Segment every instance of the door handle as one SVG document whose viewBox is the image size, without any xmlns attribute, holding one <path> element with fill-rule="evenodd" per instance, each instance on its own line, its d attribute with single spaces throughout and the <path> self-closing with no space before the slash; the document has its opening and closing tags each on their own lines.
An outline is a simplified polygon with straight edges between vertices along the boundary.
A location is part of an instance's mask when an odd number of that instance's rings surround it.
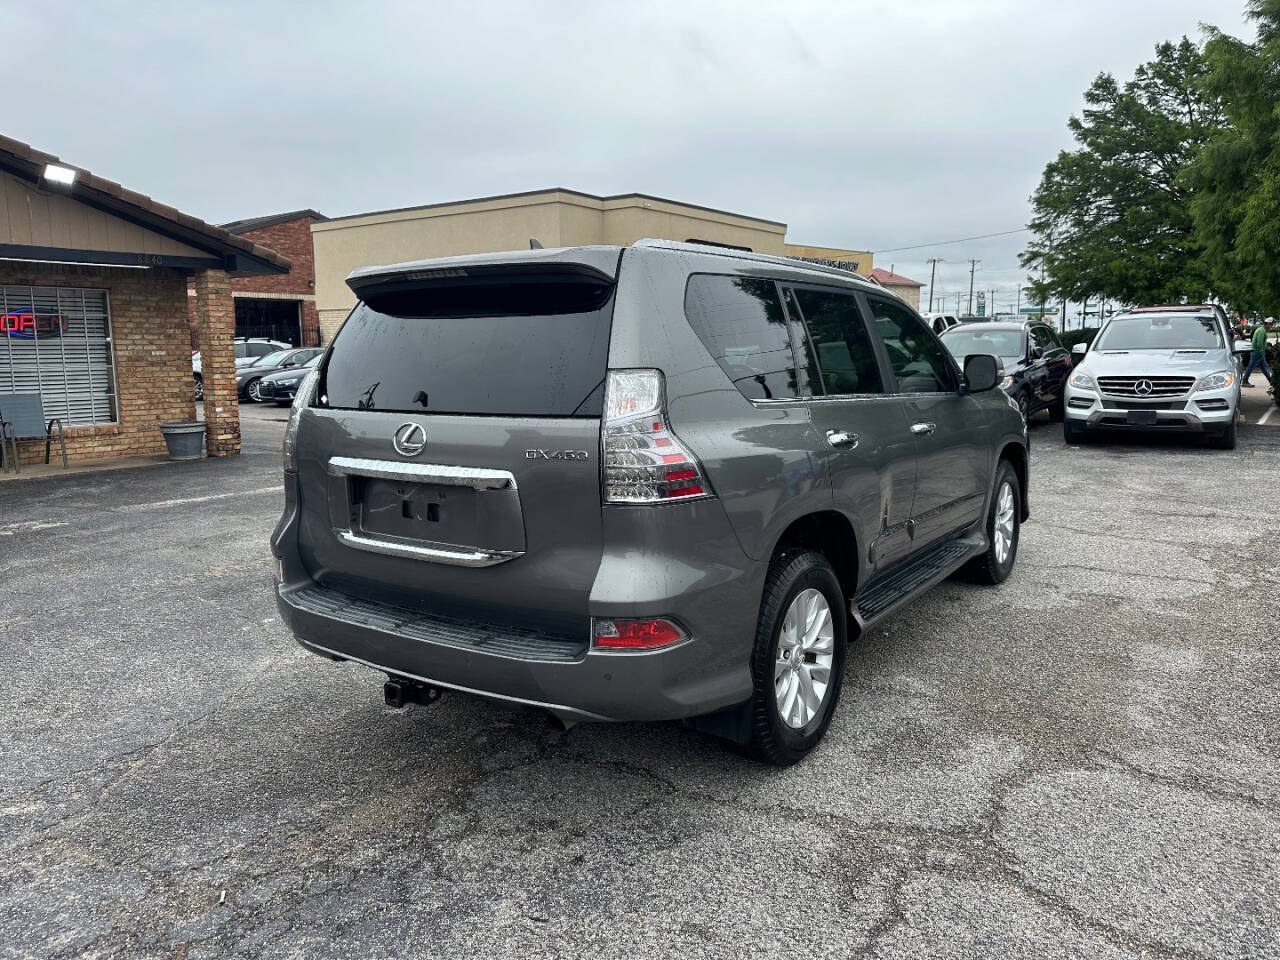
<svg viewBox="0 0 1280 960">
<path fill-rule="evenodd" d="M 859 435 L 832 429 L 826 431 L 826 436 L 828 444 L 834 448 L 847 449 L 853 449 L 857 447 L 860 440 Z"/>
<path fill-rule="evenodd" d="M 918 422 L 911 425 L 911 432 L 916 435 L 920 436 L 932 434 L 936 429 L 936 424 L 932 422 Z"/>
</svg>

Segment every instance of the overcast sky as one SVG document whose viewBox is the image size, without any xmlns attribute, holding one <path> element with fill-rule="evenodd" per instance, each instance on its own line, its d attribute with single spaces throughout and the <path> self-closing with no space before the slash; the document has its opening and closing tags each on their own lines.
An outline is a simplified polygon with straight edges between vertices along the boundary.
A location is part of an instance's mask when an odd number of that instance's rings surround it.
<svg viewBox="0 0 1280 960">
<path fill-rule="evenodd" d="M 968 257 L 983 258 L 976 286 L 1012 290 L 1023 276 L 1015 261 L 1027 234 L 892 253 L 895 248 L 1016 229 L 1028 221 L 1028 199 L 1046 162 L 1069 142 L 1065 120 L 1081 108 L 1081 93 L 1101 70 L 1126 80 L 1160 40 L 1198 35 L 1202 21 L 1244 36 L 1243 0 L 1079 0 L 1038 4 L 1009 0 L 907 0 L 876 2 L 606 2 L 320 3 L 6 4 L 0 14 L 8 65 L 2 132 L 214 223 L 310 206 L 329 216 L 555 186 L 600 193 L 642 192 L 787 222 L 789 241 L 877 250 L 876 263 L 927 281 L 926 258 L 940 255 L 937 291 L 968 290 Z"/>
</svg>

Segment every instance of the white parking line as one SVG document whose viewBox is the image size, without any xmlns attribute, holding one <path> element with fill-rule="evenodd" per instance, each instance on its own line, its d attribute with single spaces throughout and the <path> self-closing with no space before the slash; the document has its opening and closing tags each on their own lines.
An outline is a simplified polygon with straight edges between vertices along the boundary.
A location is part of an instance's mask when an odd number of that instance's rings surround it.
<svg viewBox="0 0 1280 960">
<path fill-rule="evenodd" d="M 126 505 L 114 508 L 112 512 L 140 512 L 153 509 L 158 509 L 220 500 L 230 498 L 283 492 L 280 484 L 272 486 L 189 498 L 179 498 L 139 504 Z"/>
<path fill-rule="evenodd" d="M 1257 422 L 1260 425 L 1265 425 L 1277 408 L 1274 404 L 1267 409 L 1267 410 L 1260 418 Z"/>
<path fill-rule="evenodd" d="M 13 536 L 18 533 L 29 532 L 35 532 L 48 529 L 67 526 L 67 522 L 43 521 L 24 521 L 0 526 L 0 536 Z"/>
</svg>

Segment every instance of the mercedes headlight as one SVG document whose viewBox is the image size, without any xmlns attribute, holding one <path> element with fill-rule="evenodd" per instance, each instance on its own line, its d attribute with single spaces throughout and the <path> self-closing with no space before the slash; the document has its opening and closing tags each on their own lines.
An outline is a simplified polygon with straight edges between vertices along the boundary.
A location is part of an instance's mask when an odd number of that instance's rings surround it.
<svg viewBox="0 0 1280 960">
<path fill-rule="evenodd" d="M 1077 371 L 1072 373 L 1068 381 L 1069 385 L 1077 389 L 1093 391 L 1096 391 L 1096 386 L 1092 377 L 1081 371 Z"/>
<path fill-rule="evenodd" d="M 1200 379 L 1196 386 L 1196 391 L 1204 391 L 1225 389 L 1231 387 L 1235 381 L 1235 375 L 1233 371 L 1220 371 L 1208 375 Z"/>
</svg>

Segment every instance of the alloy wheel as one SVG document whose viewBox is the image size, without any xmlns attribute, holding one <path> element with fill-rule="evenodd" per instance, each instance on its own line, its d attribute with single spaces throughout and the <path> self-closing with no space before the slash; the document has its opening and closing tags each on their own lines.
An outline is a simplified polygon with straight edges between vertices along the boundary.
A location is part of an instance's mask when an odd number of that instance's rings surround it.
<svg viewBox="0 0 1280 960">
<path fill-rule="evenodd" d="M 260 380 L 255 379 L 249 383 L 246 389 L 247 394 L 249 399 L 254 402 L 261 402 L 260 384 Z"/>
<path fill-rule="evenodd" d="M 832 613 L 825 595 L 817 589 L 809 588 L 800 592 L 792 601 L 783 619 L 778 642 L 774 674 L 775 697 L 780 717 L 787 726 L 793 729 L 802 729 L 820 714 L 830 688 L 834 648 L 834 627 Z"/>
<path fill-rule="evenodd" d="M 1008 560 L 1013 548 L 1015 521 L 1015 500 L 1011 484 L 1006 481 L 1001 486 L 997 494 L 995 519 L 993 535 L 996 561 L 1003 566 Z"/>
</svg>

